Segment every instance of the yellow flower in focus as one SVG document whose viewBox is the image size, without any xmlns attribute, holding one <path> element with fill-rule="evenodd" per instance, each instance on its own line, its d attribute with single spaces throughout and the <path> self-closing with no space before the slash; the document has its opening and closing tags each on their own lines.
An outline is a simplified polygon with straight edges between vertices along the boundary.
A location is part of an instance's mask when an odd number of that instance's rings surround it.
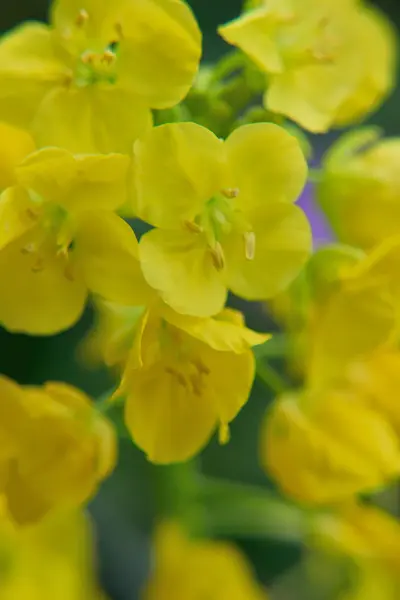
<svg viewBox="0 0 400 600">
<path fill-rule="evenodd" d="M 266 75 L 266 91 L 264 101 L 266 108 L 290 118 L 306 129 L 315 132 L 323 132 L 336 125 L 343 126 L 358 120 L 376 108 L 393 88 L 395 77 L 395 64 L 396 50 L 395 37 L 388 20 L 376 10 L 359 1 L 313 0 L 272 0 L 264 2 L 262 6 L 219 28 L 220 35 L 229 43 L 244 51 Z"/>
<path fill-rule="evenodd" d="M 113 469 L 116 459 L 116 440 L 113 428 L 95 409 L 88 397 L 71 386 L 61 383 L 48 383 L 41 387 L 21 387 L 3 377 L 0 382 L 3 411 L 8 420 L 4 424 L 10 439 L 8 457 L 4 472 L 1 490 L 6 498 L 7 509 L 14 521 L 21 524 L 32 523 L 41 519 L 49 512 L 58 509 L 78 506 L 86 502 L 94 495 L 100 483 Z M 18 419 L 13 417 L 19 411 Z"/>
<path fill-rule="evenodd" d="M 178 525 L 173 523 L 163 523 L 157 528 L 155 543 L 155 567 L 141 596 L 142 600 L 195 600 L 202 598 L 209 600 L 267 600 L 267 596 L 256 581 L 255 576 L 245 556 L 232 543 L 219 541 L 188 539 Z"/>
<path fill-rule="evenodd" d="M 357 397 L 348 393 L 328 391 L 318 397 L 305 393 L 301 396 L 288 394 L 278 399 L 267 414 L 261 437 L 261 460 L 267 472 L 271 474 L 285 493 L 301 503 L 312 505 L 328 505 L 350 498 L 356 494 L 371 491 L 396 478 L 400 472 L 400 447 L 394 431 L 379 413 L 363 405 Z"/>
<path fill-rule="evenodd" d="M 307 171 L 306 163 L 297 140 L 283 129 L 273 124 L 258 124 L 239 127 L 224 143 L 208 130 L 194 123 L 167 124 L 155 128 L 135 144 L 131 191 L 133 212 L 142 219 L 157 227 L 143 236 L 139 245 L 141 265 L 147 281 L 173 309 L 180 313 L 203 317 L 216 314 L 223 308 L 228 289 L 247 299 L 263 299 L 273 296 L 288 285 L 300 270 L 310 252 L 311 240 L 310 227 L 303 212 L 294 204 L 305 183 Z"/>
<path fill-rule="evenodd" d="M 16 182 L 15 169 L 22 161 L 26 156 L 35 150 L 35 144 L 29 133 L 22 129 L 17 128 L 4 122 L 0 122 L 0 190 L 13 186 Z"/>
<path fill-rule="evenodd" d="M 122 378 L 118 394 L 126 396 L 125 421 L 134 441 L 147 455 L 149 460 L 155 463 L 170 463 L 188 460 L 202 449 L 219 426 L 220 443 L 226 443 L 229 438 L 229 422 L 233 420 L 248 399 L 255 374 L 255 360 L 250 347 L 266 341 L 269 337 L 246 328 L 241 314 L 228 308 L 214 318 L 204 319 L 180 315 L 163 305 L 155 305 L 140 316 L 138 310 L 133 310 L 129 313 L 126 309 L 109 304 L 102 309 L 113 313 L 107 319 L 103 316 L 95 330 L 95 341 L 97 352 L 109 366 L 115 365 L 122 369 Z"/>
<path fill-rule="evenodd" d="M 0 299 L 0 321 L 8 330 L 39 334 L 50 334 L 68 328 L 78 320 L 82 313 L 89 290 L 117 302 L 123 297 L 142 301 L 148 290 L 140 271 L 136 238 L 129 226 L 112 212 L 125 201 L 127 171 L 129 159 L 122 155 L 73 155 L 62 149 L 48 148 L 29 155 L 16 169 L 16 185 L 4 191 L 0 198 L 0 280 L 3 284 Z"/>
<path fill-rule="evenodd" d="M 317 186 L 317 196 L 320 204 L 335 232 L 341 241 L 366 249 L 370 249 L 390 237 L 398 234 L 400 218 L 400 138 L 379 139 L 379 131 L 371 127 L 345 134 L 330 149 L 322 162 L 322 177 Z"/>
<path fill-rule="evenodd" d="M 5 35 L 0 44 L 0 113 L 9 121 L 32 129 L 39 146 L 54 145 L 66 148 L 74 152 L 130 152 L 133 141 L 151 125 L 151 109 L 160 109 L 175 105 L 186 95 L 196 73 L 201 53 L 201 35 L 196 22 L 188 6 L 180 0 L 55 0 L 51 12 L 51 24 L 25 23 Z"/>
<path fill-rule="evenodd" d="M 0 518 L 0 555 L 1 563 L 0 596 L 2 600 L 100 600 L 101 596 L 96 584 L 93 551 L 93 542 L 88 520 L 80 513 L 61 513 L 53 516 L 30 527 L 24 528 L 15 527 L 3 513 Z"/>
</svg>

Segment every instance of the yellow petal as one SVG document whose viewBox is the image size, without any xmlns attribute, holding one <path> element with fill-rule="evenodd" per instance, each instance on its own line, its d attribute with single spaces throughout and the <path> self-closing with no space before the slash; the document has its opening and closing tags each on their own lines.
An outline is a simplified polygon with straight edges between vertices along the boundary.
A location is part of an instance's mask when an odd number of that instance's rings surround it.
<svg viewBox="0 0 400 600">
<path fill-rule="evenodd" d="M 15 169 L 22 161 L 26 156 L 35 150 L 35 145 L 33 140 L 29 133 L 25 130 L 14 127 L 4 122 L 0 122 L 0 189 L 4 189 L 16 184 Z"/>
<path fill-rule="evenodd" d="M 52 3 L 51 12 L 51 20 L 59 35 L 67 38 L 68 33 L 75 32 L 75 36 L 79 36 L 79 29 L 83 30 L 88 39 L 100 39 L 104 42 L 110 42 L 117 37 L 117 32 L 115 26 L 121 20 L 121 10 L 130 0 L 116 0 L 111 3 L 107 0 L 56 0 Z"/>
<path fill-rule="evenodd" d="M 12 187 L 4 191 L 0 196 L 0 229 L 1 233 L 0 240 L 0 250 L 19 237 L 36 225 L 35 215 L 31 213 L 32 207 L 28 194 L 22 187 Z"/>
<path fill-rule="evenodd" d="M 295 396 L 285 395 L 276 402 L 267 416 L 262 432 L 261 445 L 261 458 L 265 469 L 274 476 L 285 493 L 299 501 L 310 504 L 332 504 L 352 497 L 357 494 L 378 488 L 397 476 L 400 468 L 400 449 L 394 432 L 387 423 L 378 413 L 366 408 L 352 396 L 328 392 L 321 397 L 311 398 L 309 408 L 306 400 L 303 408 Z"/>
<path fill-rule="evenodd" d="M 60 50 L 48 26 L 41 23 L 25 23 L 3 36 L 0 45 L 0 109 L 2 118 L 22 127 L 28 127 L 45 94 L 55 85 L 64 83 L 68 75 L 68 71 L 61 59 Z"/>
<path fill-rule="evenodd" d="M 303 212 L 296 206 L 282 201 L 271 204 L 266 203 L 264 207 L 255 211 L 249 219 L 255 238 L 255 249 L 254 258 L 249 260 L 246 256 L 245 241 L 239 232 L 234 232 L 222 242 L 226 257 L 228 287 L 236 294 L 250 300 L 266 299 L 274 296 L 287 287 L 297 275 L 307 259 L 311 249 L 311 233 L 309 224 Z"/>
<path fill-rule="evenodd" d="M 228 138 L 226 142 L 226 149 L 231 173 L 239 192 L 234 202 L 242 211 L 247 212 L 258 206 L 264 206 L 271 202 L 281 201 L 294 202 L 300 194 L 306 182 L 307 176 L 307 166 L 304 156 L 297 139 L 285 130 L 277 125 L 264 123 L 247 125 L 236 129 Z"/>
<path fill-rule="evenodd" d="M 162 464 L 185 461 L 200 451 L 207 442 L 216 426 L 217 418 L 216 412 L 211 398 L 198 395 L 189 385 L 185 386 L 172 374 L 165 371 L 165 364 L 161 362 L 151 367 L 137 370 L 131 378 L 125 406 L 125 417 L 127 426 L 135 442 L 147 455 L 150 461 Z"/>
<path fill-rule="evenodd" d="M 138 305 L 147 304 L 153 293 L 143 278 L 138 258 L 138 244 L 134 233 L 130 226 L 119 217 L 111 212 L 94 212 L 86 211 L 77 221 L 76 228 L 74 256 L 82 271 L 84 279 L 90 291 L 109 301 L 129 305 Z"/>
<path fill-rule="evenodd" d="M 19 238 L 0 251 L 0 279 L 2 283 L 2 293 L 0 297 L 0 321 L 8 330 L 33 334 L 53 334 L 70 327 L 81 317 L 86 299 L 86 288 L 78 273 L 74 274 L 74 266 L 66 264 L 64 256 L 56 256 L 56 247 L 43 246 L 38 254 L 24 250 L 36 244 L 37 232 L 32 230 Z"/>
<path fill-rule="evenodd" d="M 36 193 L 39 197 L 48 201 L 59 202 L 64 198 L 65 192 L 69 190 L 78 176 L 78 170 L 76 161 L 71 153 L 61 148 L 44 148 L 33 153 L 26 158 L 19 166 L 16 170 L 17 179 L 18 183 L 27 189 Z"/>
<path fill-rule="evenodd" d="M 211 255 L 201 234 L 165 230 L 152 230 L 141 238 L 139 246 L 140 259 L 144 275 L 149 285 L 159 292 L 163 300 L 177 312 L 194 316 L 209 316 L 220 312 L 224 305 L 227 292 L 222 273 L 215 268 Z"/>
<path fill-rule="evenodd" d="M 123 84 L 127 86 L 150 107 L 159 109 L 175 105 L 186 96 L 196 74 L 201 56 L 201 34 L 190 8 L 181 0 L 146 0 L 141 2 L 127 3 L 121 15 L 121 20 L 123 35 L 120 45 L 118 60 L 118 75 Z"/>
<path fill-rule="evenodd" d="M 207 200 L 223 187 L 225 158 L 222 142 L 210 131 L 194 123 L 166 124 L 153 129 L 141 140 L 135 144 L 134 157 L 134 171 L 132 180 L 133 204 L 134 213 L 143 220 L 160 227 L 174 227 L 194 218 Z"/>
<path fill-rule="evenodd" d="M 236 353 L 240 353 L 245 351 L 251 347 L 266 342 L 271 336 L 267 334 L 258 333 L 244 326 L 244 323 L 233 322 L 226 317 L 227 309 L 213 318 L 201 318 L 184 315 L 177 313 L 167 306 L 164 306 L 161 312 L 162 316 L 170 323 L 192 336 L 208 345 L 215 350 L 222 351 L 231 351 Z"/>
<path fill-rule="evenodd" d="M 32 126 L 35 138 L 40 146 L 58 146 L 79 153 L 99 153 L 119 152 L 127 154 L 131 152 L 133 142 L 151 126 L 152 121 L 149 109 L 139 102 L 136 95 L 117 86 L 105 88 L 93 87 L 89 86 L 83 89 L 69 88 L 56 88 L 46 96 L 37 112 Z"/>
<path fill-rule="evenodd" d="M 275 39 L 276 20 L 270 11 L 263 9 L 258 10 L 254 10 L 223 26 L 218 29 L 219 34 L 230 44 L 238 47 L 248 55 L 257 65 L 261 69 L 269 73 L 279 73 L 284 69 L 284 64 Z"/>
</svg>

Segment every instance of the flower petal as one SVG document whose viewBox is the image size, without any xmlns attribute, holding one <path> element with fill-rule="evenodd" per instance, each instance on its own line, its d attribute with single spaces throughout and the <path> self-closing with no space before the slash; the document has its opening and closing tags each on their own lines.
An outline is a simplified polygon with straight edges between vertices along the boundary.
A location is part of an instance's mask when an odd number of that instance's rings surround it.
<svg viewBox="0 0 400 600">
<path fill-rule="evenodd" d="M 56 256 L 56 248 L 44 246 L 40 249 L 40 256 L 23 250 L 36 242 L 37 230 L 31 230 L 0 251 L 0 280 L 2 284 L 2 292 L 0 296 L 0 322 L 11 331 L 45 335 L 56 333 L 72 326 L 79 318 L 83 311 L 86 299 L 86 288 L 78 274 L 73 277 L 70 272 L 72 265 L 66 264 L 64 256 Z M 39 259 L 42 264 L 39 270 L 37 263 Z"/>
<path fill-rule="evenodd" d="M 68 75 L 68 70 L 61 60 L 61 54 L 54 37 L 49 27 L 41 23 L 24 23 L 4 36 L 1 41 L 0 46 L 0 110 L 3 119 L 10 121 L 18 126 L 29 126 L 33 116 L 44 96 L 54 85 L 61 84 L 65 81 Z"/>
<path fill-rule="evenodd" d="M 88 288 L 94 293 L 109 301 L 127 305 L 139 305 L 146 304 L 152 295 L 152 291 L 145 281 L 141 271 L 138 256 L 138 244 L 134 233 L 130 226 L 119 217 L 111 212 L 88 212 L 80 216 L 76 226 L 74 256 L 81 269 Z"/>
<path fill-rule="evenodd" d="M 163 108 L 175 105 L 186 96 L 196 74 L 201 56 L 201 34 L 190 8 L 181 0 L 142 0 L 141 2 L 127 3 L 121 14 L 123 37 L 120 44 L 118 59 L 118 71 L 120 79 L 152 108 Z"/>
<path fill-rule="evenodd" d="M 133 142 L 152 125 L 151 111 L 138 101 L 137 95 L 117 86 L 105 88 L 98 88 L 88 87 L 83 89 L 69 88 L 56 88 L 48 94 L 40 106 L 32 126 L 38 145 L 43 146 L 55 145 L 79 153 L 99 153 L 119 152 L 127 154 L 131 152 Z"/>
<path fill-rule="evenodd" d="M 273 14 L 265 9 L 251 11 L 219 28 L 218 31 L 225 41 L 232 45 L 239 47 L 244 52 L 257 64 L 259 68 L 268 73 L 279 73 L 283 70 L 284 64 L 275 39 L 276 19 Z"/>
<path fill-rule="evenodd" d="M 307 165 L 298 140 L 284 129 L 274 124 L 261 123 L 248 125 L 236 129 L 228 138 L 226 142 L 226 148 L 231 174 L 240 193 L 234 203 L 244 212 L 248 212 L 259 206 L 264 206 L 271 202 L 281 201 L 294 202 L 300 194 L 306 182 L 307 176 Z"/>
<path fill-rule="evenodd" d="M 149 368 L 143 368 L 136 371 L 130 381 L 130 385 L 125 407 L 125 418 L 127 426 L 136 444 L 145 451 L 150 461 L 162 464 L 185 461 L 197 453 L 207 442 L 216 426 L 217 421 L 215 409 L 211 399 L 197 394 L 189 387 L 184 387 L 177 378 L 165 371 L 165 364 L 161 362 Z"/>
<path fill-rule="evenodd" d="M 5 190 L 0 196 L 0 250 L 12 242 L 36 225 L 35 219 L 30 215 L 31 203 L 28 195 L 24 189 L 20 187 L 13 187 Z"/>
<path fill-rule="evenodd" d="M 195 316 L 208 316 L 218 313 L 223 308 L 226 298 L 227 292 L 223 274 L 215 268 L 211 255 L 207 250 L 206 242 L 201 234 L 165 230 L 153 230 L 143 236 L 139 245 L 139 251 L 142 268 L 145 277 L 150 286 L 157 290 L 165 302 L 178 312 Z"/>
<path fill-rule="evenodd" d="M 22 161 L 26 156 L 35 150 L 35 144 L 31 136 L 26 130 L 14 127 L 4 122 L 0 122 L 0 189 L 4 189 L 16 184 L 15 169 Z"/>
<path fill-rule="evenodd" d="M 201 126 L 193 123 L 181 123 L 177 124 L 167 124 L 153 129 L 141 140 L 134 145 L 134 166 L 132 183 L 133 203 L 133 210 L 138 217 L 156 226 L 165 227 L 175 227 L 187 220 L 192 220 L 200 210 L 206 200 L 210 199 L 223 185 L 225 173 L 225 158 L 222 142 L 212 132 Z"/>
<path fill-rule="evenodd" d="M 303 212 L 297 206 L 284 202 L 279 202 L 267 205 L 261 210 L 255 211 L 251 216 L 251 223 L 255 237 L 255 249 L 254 258 L 250 260 L 246 259 L 245 242 L 237 233 L 231 234 L 223 243 L 226 259 L 228 287 L 236 294 L 249 300 L 266 299 L 274 296 L 287 287 L 299 272 L 309 255 L 311 248 L 311 233 L 309 224 Z"/>
<path fill-rule="evenodd" d="M 170 323 L 218 351 L 229 351 L 237 353 L 241 353 L 256 345 L 266 342 L 271 336 L 267 334 L 263 334 L 253 331 L 245 326 L 244 322 L 238 322 L 231 319 L 231 312 L 238 312 L 231 309 L 226 309 L 219 314 L 212 318 L 207 318 L 193 317 L 177 313 L 165 305 L 161 311 L 163 317 Z"/>
<path fill-rule="evenodd" d="M 130 1 L 128 0 L 115 0 L 111 2 L 108 0 L 56 0 L 52 3 L 51 12 L 51 20 L 59 35 L 66 37 L 74 31 L 78 38 L 79 32 L 79 21 L 80 15 L 86 13 L 87 18 L 81 26 L 89 39 L 100 39 L 105 42 L 110 42 L 117 36 L 116 25 L 119 21 L 122 7 Z"/>
</svg>

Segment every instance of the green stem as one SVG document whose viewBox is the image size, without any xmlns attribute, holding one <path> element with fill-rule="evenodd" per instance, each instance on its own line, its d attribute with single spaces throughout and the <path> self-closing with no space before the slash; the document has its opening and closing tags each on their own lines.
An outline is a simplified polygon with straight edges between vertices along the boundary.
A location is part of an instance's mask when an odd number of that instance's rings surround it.
<svg viewBox="0 0 400 600">
<path fill-rule="evenodd" d="M 285 380 L 281 377 L 277 371 L 270 366 L 267 362 L 263 361 L 257 361 L 257 375 L 258 379 L 264 383 L 267 387 L 278 395 L 280 395 L 288 389 L 288 385 Z"/>
</svg>

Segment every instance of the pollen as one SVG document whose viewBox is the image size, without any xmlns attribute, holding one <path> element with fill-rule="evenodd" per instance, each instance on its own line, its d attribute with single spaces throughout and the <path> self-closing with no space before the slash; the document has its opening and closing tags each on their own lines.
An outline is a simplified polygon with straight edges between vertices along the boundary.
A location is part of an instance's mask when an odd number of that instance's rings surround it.
<svg viewBox="0 0 400 600">
<path fill-rule="evenodd" d="M 75 21 L 76 26 L 80 28 L 84 26 L 87 22 L 89 18 L 89 14 L 88 13 L 85 9 L 81 9 L 78 14 Z"/>
</svg>

